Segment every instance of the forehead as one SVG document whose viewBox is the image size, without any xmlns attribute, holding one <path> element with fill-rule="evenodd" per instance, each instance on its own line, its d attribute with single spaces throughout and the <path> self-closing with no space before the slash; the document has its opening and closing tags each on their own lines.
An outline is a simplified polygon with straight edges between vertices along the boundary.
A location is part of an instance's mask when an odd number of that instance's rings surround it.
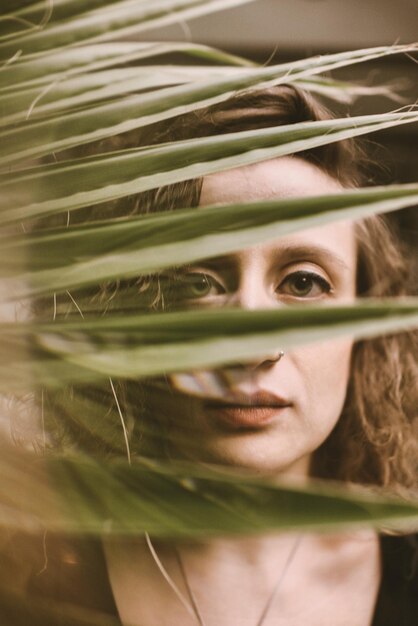
<svg viewBox="0 0 418 626">
<path fill-rule="evenodd" d="M 270 267 L 281 268 L 300 263 L 310 263 L 321 267 L 334 275 L 351 277 L 354 282 L 357 263 L 357 249 L 354 228 L 352 222 L 339 222 L 334 224 L 323 226 L 280 238 L 232 253 L 205 260 L 204 265 L 227 271 L 252 268 L 259 272 L 264 271 Z"/>
<path fill-rule="evenodd" d="M 201 206 L 212 204 L 263 199 L 317 195 L 341 191 L 343 187 L 339 182 L 315 165 L 298 157 L 281 157 L 278 158 L 206 176 L 203 180 L 200 202 Z"/>
<path fill-rule="evenodd" d="M 298 157 L 281 157 L 275 159 L 207 176 L 203 181 L 200 205 L 219 204 L 231 202 L 244 202 L 265 199 L 318 195 L 343 191 L 342 185 L 317 166 Z M 291 256 L 323 258 L 330 254 L 351 266 L 355 263 L 356 251 L 354 222 L 338 221 L 283 237 L 266 244 L 262 244 L 247 251 L 254 255 L 266 255 L 285 254 Z"/>
</svg>

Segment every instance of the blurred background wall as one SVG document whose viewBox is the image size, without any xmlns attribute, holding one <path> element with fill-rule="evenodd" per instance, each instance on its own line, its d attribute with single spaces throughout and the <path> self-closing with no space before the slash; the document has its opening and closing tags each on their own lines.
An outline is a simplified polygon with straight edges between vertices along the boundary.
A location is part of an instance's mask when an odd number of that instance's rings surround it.
<svg viewBox="0 0 418 626">
<path fill-rule="evenodd" d="M 218 46 L 226 46 L 258 54 L 273 50 L 276 45 L 285 53 L 312 53 L 328 50 L 336 51 L 345 49 L 394 43 L 409 43 L 416 40 L 418 27 L 418 0 L 259 0 L 237 8 L 230 9 L 192 21 L 188 24 L 194 39 Z M 181 27 L 174 26 L 161 31 L 172 37 L 182 35 Z"/>
</svg>

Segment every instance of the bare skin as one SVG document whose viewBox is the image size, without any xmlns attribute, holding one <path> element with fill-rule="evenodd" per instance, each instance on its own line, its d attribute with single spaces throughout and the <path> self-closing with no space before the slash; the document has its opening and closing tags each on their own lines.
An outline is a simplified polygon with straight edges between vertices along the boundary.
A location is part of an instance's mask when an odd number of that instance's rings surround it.
<svg viewBox="0 0 418 626">
<path fill-rule="evenodd" d="M 380 580 L 380 558 L 378 538 L 372 530 L 328 535 L 305 534 L 301 539 L 289 533 L 253 537 L 225 538 L 186 543 L 152 542 L 170 578 L 187 598 L 187 590 L 178 560 L 178 552 L 205 626 L 255 626 L 282 573 L 290 553 L 298 546 L 262 626 L 370 626 Z M 341 414 L 349 376 L 352 340 L 346 338 L 296 348 L 275 362 L 270 354 L 252 362 L 226 368 L 232 391 L 250 394 L 258 391 L 278 394 L 286 401 L 268 421 L 259 423 L 257 411 L 245 418 L 257 421 L 257 428 L 219 426 L 216 414 L 195 398 L 176 399 L 176 420 L 168 418 L 169 453 L 174 457 L 244 468 L 263 475 L 302 480 L 308 479 L 312 454 L 330 434 Z M 286 306 L 290 304 L 350 302 L 355 296 L 356 252 L 354 224 L 338 222 L 255 247 L 221 260 L 212 260 L 189 268 L 184 280 L 186 304 L 201 307 L 232 305 L 250 309 Z M 132 626 L 193 626 L 199 622 L 181 603 L 162 575 L 143 537 L 123 540 L 105 540 L 105 551 L 113 593 L 123 623 Z M 295 157 L 282 158 L 209 176 L 203 182 L 201 204 L 334 193 L 341 189 L 340 184 L 313 165 Z M 191 280 L 205 280 L 206 289 L 189 291 Z M 277 353 L 280 347 L 272 346 L 272 352 Z"/>
<path fill-rule="evenodd" d="M 373 532 L 330 535 L 303 535 L 262 626 L 365 626 L 370 625 L 378 591 L 380 566 L 378 542 Z M 222 539 L 199 543 L 178 545 L 189 583 L 206 626 L 255 626 L 280 577 L 289 554 L 298 539 L 296 535 L 281 534 L 256 538 Z M 194 626 L 199 623 L 183 606 L 163 577 L 143 540 L 135 539 L 112 543 L 106 541 L 105 548 L 112 588 L 122 623 L 134 626 Z M 187 599 L 187 591 L 172 544 L 153 542 L 154 547 L 169 576 Z"/>
</svg>

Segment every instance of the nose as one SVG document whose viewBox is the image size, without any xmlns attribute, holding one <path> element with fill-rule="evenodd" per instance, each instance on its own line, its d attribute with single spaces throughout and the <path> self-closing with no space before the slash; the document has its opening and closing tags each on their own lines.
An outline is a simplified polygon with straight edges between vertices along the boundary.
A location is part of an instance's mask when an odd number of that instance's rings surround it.
<svg viewBox="0 0 418 626">
<path fill-rule="evenodd" d="M 176 390 L 196 397 L 203 396 L 208 396 L 214 398 L 222 398 L 227 393 L 243 384 L 246 385 L 253 379 L 250 373 L 265 368 L 271 367 L 281 360 L 284 355 L 284 351 L 278 350 L 268 356 L 255 360 L 231 364 L 218 369 L 189 372 L 174 373 L 169 375 L 169 379 L 172 385 Z"/>
<path fill-rule="evenodd" d="M 253 310 L 271 308 L 278 304 L 273 299 L 267 289 L 258 276 L 253 274 L 253 275 L 242 276 L 241 281 L 237 288 L 231 296 L 229 300 L 229 305 L 246 310 Z"/>
<path fill-rule="evenodd" d="M 253 310 L 273 308 L 279 306 L 277 300 L 273 297 L 265 283 L 263 269 L 258 263 L 254 262 L 242 267 L 237 288 L 231 296 L 229 302 L 230 306 L 250 311 Z M 231 367 L 250 369 L 266 368 L 270 367 L 279 362 L 285 353 L 278 347 L 273 347 L 272 350 L 261 356 L 261 357 L 238 362 L 232 366 L 227 366 L 228 370 Z"/>
<path fill-rule="evenodd" d="M 272 351 L 258 358 L 253 359 L 240 362 L 231 367 L 236 367 L 240 369 L 252 370 L 265 369 L 272 367 L 280 361 L 284 356 L 284 351 L 279 349 L 273 349 Z"/>
</svg>

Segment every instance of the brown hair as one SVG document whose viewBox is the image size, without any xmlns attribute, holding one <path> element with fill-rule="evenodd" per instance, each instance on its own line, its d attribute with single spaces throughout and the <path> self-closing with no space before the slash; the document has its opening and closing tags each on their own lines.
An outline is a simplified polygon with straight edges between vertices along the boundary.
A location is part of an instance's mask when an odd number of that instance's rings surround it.
<svg viewBox="0 0 418 626">
<path fill-rule="evenodd" d="M 353 347 L 352 370 L 345 405 L 340 419 L 330 436 L 314 454 L 311 470 L 313 476 L 389 487 L 393 489 L 410 488 L 416 486 L 418 447 L 416 432 L 416 395 L 417 365 L 414 356 L 417 334 L 402 333 L 359 342 Z M 232 97 L 226 102 L 163 122 L 139 131 L 131 132 L 112 140 L 112 148 L 125 148 L 295 123 L 330 119 L 330 113 L 308 94 L 293 86 L 284 86 L 250 92 Z M 372 217 L 357 224 L 358 252 L 359 256 L 357 289 L 360 296 L 402 296 L 407 294 L 407 263 L 400 243 L 383 217 Z M 130 215 L 198 206 L 202 180 L 196 179 L 170 185 L 90 209 L 88 219 L 100 219 L 110 215 Z M 353 142 L 346 140 L 298 153 L 298 156 L 316 164 L 346 187 L 358 186 L 364 178 L 364 155 Z M 137 283 L 140 290 L 145 291 L 151 282 L 141 278 Z M 78 432 L 78 440 L 88 446 L 92 434 L 82 437 Z M 101 290 L 101 299 L 106 301 L 109 285 Z M 87 215 L 80 211 L 78 219 L 85 221 Z M 107 146 L 103 144 L 92 149 L 103 151 Z"/>
</svg>

